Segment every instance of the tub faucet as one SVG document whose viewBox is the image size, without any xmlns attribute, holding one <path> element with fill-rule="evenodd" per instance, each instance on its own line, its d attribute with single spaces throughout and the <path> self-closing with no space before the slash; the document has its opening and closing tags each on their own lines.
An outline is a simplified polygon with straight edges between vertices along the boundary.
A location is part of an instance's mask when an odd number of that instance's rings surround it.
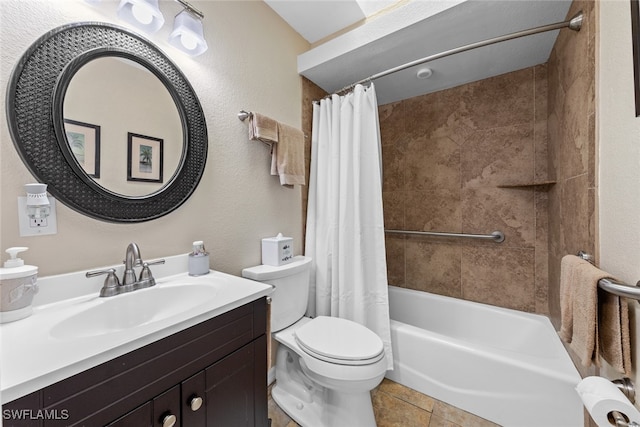
<svg viewBox="0 0 640 427">
<path fill-rule="evenodd" d="M 134 268 L 136 266 L 141 265 L 142 262 L 139 248 L 137 244 L 132 242 L 128 245 L 126 249 L 125 260 L 125 268 L 123 277 L 122 282 L 122 286 L 130 285 L 134 284 L 137 280 Z"/>
</svg>

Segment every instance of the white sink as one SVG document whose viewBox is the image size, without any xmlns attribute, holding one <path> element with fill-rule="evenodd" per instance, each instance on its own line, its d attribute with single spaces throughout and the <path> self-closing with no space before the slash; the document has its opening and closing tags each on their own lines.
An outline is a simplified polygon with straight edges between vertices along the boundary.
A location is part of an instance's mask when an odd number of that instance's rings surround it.
<svg viewBox="0 0 640 427">
<path fill-rule="evenodd" d="M 119 332 L 123 330 L 163 320 L 178 314 L 189 311 L 198 306 L 210 302 L 218 293 L 216 287 L 210 285 L 194 283 L 182 283 L 171 286 L 153 287 L 139 290 L 111 297 L 98 297 L 86 302 L 87 308 L 59 322 L 51 327 L 50 332 L 52 337 L 62 339 L 70 339 L 97 336 Z"/>
<path fill-rule="evenodd" d="M 0 372 L 0 392 L 4 403 L 23 396 L 163 338 L 271 294 L 273 289 L 270 285 L 212 270 L 208 275 L 193 277 L 187 274 L 188 254 L 165 257 L 166 263 L 154 267 L 155 286 L 111 297 L 98 297 L 104 278 L 99 276 L 87 279 L 83 270 L 55 276 L 39 277 L 40 292 L 34 297 L 33 314 L 21 320 L 0 325 Z M 94 268 L 93 270 L 113 268 L 121 275 L 124 266 L 118 265 Z"/>
</svg>

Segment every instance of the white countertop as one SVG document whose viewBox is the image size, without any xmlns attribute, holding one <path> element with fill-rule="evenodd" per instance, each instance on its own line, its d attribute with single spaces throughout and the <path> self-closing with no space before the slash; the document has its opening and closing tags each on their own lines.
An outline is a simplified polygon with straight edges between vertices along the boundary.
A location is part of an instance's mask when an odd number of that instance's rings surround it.
<svg viewBox="0 0 640 427">
<path fill-rule="evenodd" d="M 2 403 L 11 401 L 100 364 L 272 293 L 273 288 L 269 285 L 214 271 L 204 276 L 192 277 L 176 271 L 186 271 L 187 254 L 166 258 L 167 264 L 151 267 L 157 282 L 156 286 L 113 297 L 101 298 L 97 295 L 105 276 L 89 279 L 84 278 L 84 271 L 37 279 L 41 291 L 34 298 L 32 315 L 24 319 L 0 325 L 0 398 Z M 73 332 L 74 324 L 70 322 L 63 323 L 65 330 L 63 335 L 51 332 L 61 328 L 60 322 L 106 302 L 112 303 L 136 293 L 152 292 L 156 289 L 181 286 L 188 290 L 188 285 L 210 286 L 216 289 L 211 298 L 204 298 L 197 303 L 190 305 L 188 310 L 172 310 L 172 314 L 158 320 L 151 319 L 133 327 L 123 328 L 94 336 Z M 121 277 L 122 266 L 113 266 Z M 80 330 L 84 325 L 76 325 Z"/>
</svg>

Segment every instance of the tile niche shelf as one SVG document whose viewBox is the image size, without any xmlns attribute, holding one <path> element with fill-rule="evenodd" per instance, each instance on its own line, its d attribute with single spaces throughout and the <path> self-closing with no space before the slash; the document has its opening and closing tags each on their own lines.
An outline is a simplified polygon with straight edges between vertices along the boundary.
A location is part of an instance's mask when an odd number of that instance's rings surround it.
<svg viewBox="0 0 640 427">
<path fill-rule="evenodd" d="M 496 186 L 499 188 L 534 188 L 545 191 L 551 189 L 549 188 L 557 182 L 555 181 L 542 181 L 538 182 L 534 182 L 516 183 L 502 184 Z"/>
</svg>

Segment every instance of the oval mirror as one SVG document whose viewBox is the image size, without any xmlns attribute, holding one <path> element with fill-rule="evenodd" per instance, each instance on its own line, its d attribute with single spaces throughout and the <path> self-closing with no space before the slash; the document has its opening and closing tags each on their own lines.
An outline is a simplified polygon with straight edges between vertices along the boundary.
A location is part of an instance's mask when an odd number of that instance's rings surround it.
<svg viewBox="0 0 640 427">
<path fill-rule="evenodd" d="M 8 87 L 7 110 L 9 128 L 14 144 L 24 163 L 38 181 L 48 184 L 48 191 L 64 204 L 82 213 L 98 219 L 114 222 L 139 222 L 154 219 L 169 213 L 184 203 L 196 188 L 203 174 L 207 156 L 207 131 L 203 111 L 194 90 L 179 69 L 157 47 L 137 34 L 111 24 L 97 23 L 78 23 L 57 28 L 44 35 L 29 48 L 13 70 Z M 117 78 L 114 70 L 108 83 L 113 88 L 101 92 L 99 87 L 88 82 L 95 79 L 95 69 L 112 68 L 127 69 L 127 77 Z M 137 91 L 130 90 L 126 79 L 139 79 Z M 152 98 L 148 93 L 148 89 L 157 91 Z M 157 101 L 156 95 L 165 101 Z"/>
<path fill-rule="evenodd" d="M 85 173 L 106 190 L 123 196 L 144 196 L 158 191 L 169 182 L 179 167 L 183 151 L 183 135 L 180 115 L 171 95 L 161 80 L 139 63 L 129 59 L 115 56 L 103 56 L 89 61 L 81 66 L 71 78 L 63 98 L 62 114 L 67 144 L 81 173 Z M 104 157 L 109 162 L 101 162 Z"/>
</svg>

